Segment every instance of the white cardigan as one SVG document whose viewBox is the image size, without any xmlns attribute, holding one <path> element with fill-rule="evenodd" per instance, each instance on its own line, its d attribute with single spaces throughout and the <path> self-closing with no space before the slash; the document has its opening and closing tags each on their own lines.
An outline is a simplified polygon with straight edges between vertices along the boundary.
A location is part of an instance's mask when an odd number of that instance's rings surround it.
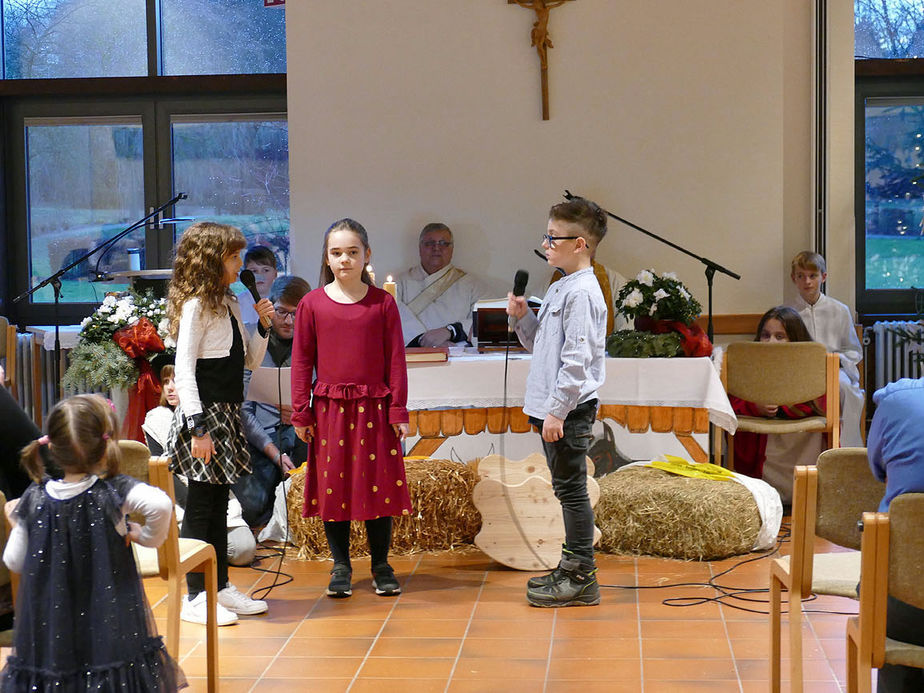
<svg viewBox="0 0 924 693">
<path fill-rule="evenodd" d="M 218 315 L 211 311 L 204 310 L 199 298 L 191 298 L 184 303 L 180 319 L 175 362 L 175 382 L 182 412 L 188 416 L 203 412 L 196 381 L 196 361 L 200 358 L 221 358 L 229 355 L 233 340 L 233 335 L 228 314 Z M 245 368 L 252 369 L 259 367 L 264 357 L 268 339 L 268 332 L 262 337 L 257 329 L 252 336 L 248 335 L 241 319 L 240 309 L 236 298 L 229 293 L 222 302 L 236 318 L 244 346 L 245 356 Z"/>
</svg>

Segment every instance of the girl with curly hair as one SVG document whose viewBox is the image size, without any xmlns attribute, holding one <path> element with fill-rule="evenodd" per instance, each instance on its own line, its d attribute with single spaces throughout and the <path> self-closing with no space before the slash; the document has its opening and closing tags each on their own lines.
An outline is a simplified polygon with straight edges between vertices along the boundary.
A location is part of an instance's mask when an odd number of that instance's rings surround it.
<svg viewBox="0 0 924 693">
<path fill-rule="evenodd" d="M 188 494 L 181 536 L 204 540 L 215 546 L 218 568 L 218 624 L 227 625 L 236 621 L 238 614 L 256 614 L 266 612 L 266 602 L 248 598 L 228 582 L 226 518 L 230 486 L 242 475 L 252 470 L 241 418 L 241 406 L 244 399 L 243 376 L 245 366 L 252 369 L 260 365 L 266 349 L 268 333 L 261 325 L 253 336 L 248 335 L 242 323 L 239 304 L 229 290 L 242 266 L 241 251 L 247 246 L 243 234 L 236 227 L 210 222 L 196 222 L 185 231 L 177 246 L 167 308 L 171 332 L 176 338 L 175 383 L 179 398 L 164 453 L 172 458 L 170 468 L 188 479 Z M 206 623 L 206 605 L 203 574 L 191 573 L 187 576 L 188 598 L 183 604 L 181 619 L 195 623 Z M 259 316 L 268 322 L 274 306 L 265 298 L 254 305 Z"/>
</svg>

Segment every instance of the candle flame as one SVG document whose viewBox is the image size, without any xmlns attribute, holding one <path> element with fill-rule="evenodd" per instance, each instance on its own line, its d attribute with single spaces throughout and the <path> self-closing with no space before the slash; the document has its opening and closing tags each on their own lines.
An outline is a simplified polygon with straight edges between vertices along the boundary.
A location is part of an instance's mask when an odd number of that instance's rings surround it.
<svg viewBox="0 0 924 693">
<path fill-rule="evenodd" d="M 388 282 L 392 282 L 393 280 L 392 275 L 387 275 L 386 281 Z"/>
</svg>

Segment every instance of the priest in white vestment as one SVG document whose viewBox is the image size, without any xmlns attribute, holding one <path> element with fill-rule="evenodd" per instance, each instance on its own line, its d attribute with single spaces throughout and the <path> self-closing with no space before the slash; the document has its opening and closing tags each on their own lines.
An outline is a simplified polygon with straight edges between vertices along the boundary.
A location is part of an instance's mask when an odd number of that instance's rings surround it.
<svg viewBox="0 0 924 693">
<path fill-rule="evenodd" d="M 793 306 L 800 314 L 813 340 L 824 344 L 830 353 L 837 353 L 840 360 L 840 394 L 842 426 L 840 436 L 841 447 L 863 447 L 860 424 L 865 396 L 865 392 L 860 388 L 858 364 L 862 359 L 862 348 L 855 329 L 853 317 L 846 305 L 821 293 L 821 287 L 827 276 L 823 258 L 816 253 L 803 252 L 797 255 L 793 262 L 791 278 L 799 291 L 799 297 L 795 299 Z"/>
<path fill-rule="evenodd" d="M 435 347 L 469 343 L 474 303 L 483 297 L 483 289 L 473 277 L 451 264 L 453 252 L 453 238 L 450 229 L 442 223 L 431 223 L 424 227 L 420 234 L 419 242 L 420 264 L 399 275 L 396 280 L 396 291 L 405 344 L 410 347 Z"/>
</svg>

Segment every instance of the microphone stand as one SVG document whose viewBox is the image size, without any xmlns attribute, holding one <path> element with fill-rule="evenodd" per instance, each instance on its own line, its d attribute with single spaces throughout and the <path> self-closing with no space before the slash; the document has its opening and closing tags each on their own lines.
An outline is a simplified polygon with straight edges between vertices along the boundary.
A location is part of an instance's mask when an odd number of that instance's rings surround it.
<svg viewBox="0 0 924 693">
<path fill-rule="evenodd" d="M 695 259 L 704 264 L 708 290 L 708 312 L 707 335 L 710 341 L 713 342 L 713 277 L 717 271 L 725 274 L 736 280 L 740 280 L 740 275 L 728 269 L 709 259 L 700 256 L 668 240 L 604 209 L 603 211 L 610 217 L 675 249 Z M 569 201 L 577 196 L 566 189 L 564 195 Z"/>
<path fill-rule="evenodd" d="M 741 276 L 725 268 L 711 260 L 700 256 L 658 235 L 643 228 L 604 209 L 603 211 L 610 217 L 695 259 L 704 264 L 708 290 L 708 313 L 707 334 L 709 341 L 713 341 L 713 278 L 717 270 L 739 281 Z M 710 420 L 708 435 L 709 456 L 711 460 L 714 455 L 713 445 L 714 441 L 714 431 L 712 422 Z M 563 196 L 569 201 L 577 196 L 566 189 Z"/>
<path fill-rule="evenodd" d="M 53 370 L 55 402 L 60 401 L 61 397 L 60 359 L 61 354 L 59 329 L 60 325 L 59 308 L 62 282 L 60 278 L 71 269 L 87 259 L 96 252 L 107 249 L 133 231 L 147 223 L 149 219 L 159 214 L 166 208 L 187 197 L 186 193 L 179 193 L 172 199 L 137 221 L 110 239 L 101 243 L 75 260 L 14 299 L 12 303 L 17 303 L 30 296 L 40 289 L 48 285 L 52 286 L 54 294 L 54 321 L 55 337 Z M 92 281 L 100 281 L 106 276 L 98 271 L 99 261 L 94 271 L 95 277 Z"/>
</svg>

